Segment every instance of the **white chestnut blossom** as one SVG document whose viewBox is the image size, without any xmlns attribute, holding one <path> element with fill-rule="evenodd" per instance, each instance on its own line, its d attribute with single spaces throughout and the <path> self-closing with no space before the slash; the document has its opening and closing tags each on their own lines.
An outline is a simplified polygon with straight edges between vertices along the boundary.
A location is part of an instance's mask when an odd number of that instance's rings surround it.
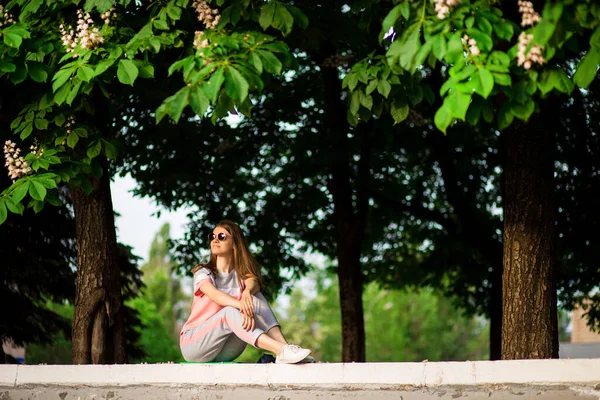
<svg viewBox="0 0 600 400">
<path fill-rule="evenodd" d="M 71 52 L 78 45 L 85 49 L 91 49 L 104 42 L 104 38 L 102 36 L 98 27 L 93 26 L 94 22 L 89 13 L 84 13 L 78 9 L 77 14 L 78 17 L 77 26 L 75 30 L 70 26 L 61 24 L 60 29 L 62 37 L 62 42 L 65 47 L 67 52 Z"/>
<path fill-rule="evenodd" d="M 476 56 L 480 55 L 480 50 L 477 45 L 477 43 L 475 39 L 468 36 L 469 35 L 464 35 L 462 39 L 461 40 L 463 44 L 463 45 L 468 46 L 468 51 L 471 55 Z"/>
<path fill-rule="evenodd" d="M 447 14 L 450 12 L 451 8 L 459 2 L 459 0 L 434 0 L 435 9 L 437 18 L 442 20 L 446 18 Z"/>
<path fill-rule="evenodd" d="M 518 0 L 519 11 L 522 16 L 521 26 L 525 27 L 528 26 L 532 26 L 536 23 L 540 21 L 541 19 L 540 15 L 534 10 L 532 2 L 523 0 Z"/>
<path fill-rule="evenodd" d="M 110 24 L 111 19 L 112 19 L 116 18 L 116 14 L 113 7 L 109 10 L 101 14 L 100 18 L 104 21 L 105 24 Z"/>
<path fill-rule="evenodd" d="M 527 48 L 533 38 L 533 34 L 529 34 L 522 32 L 519 36 L 518 50 L 517 55 L 517 60 L 518 66 L 523 66 L 524 69 L 530 69 L 533 65 L 535 63 L 542 65 L 546 62 L 541 53 L 543 49 L 538 45 L 533 45 L 527 53 Z"/>
<path fill-rule="evenodd" d="M 216 9 L 211 9 L 209 5 L 203 0 L 196 0 L 191 4 L 195 8 L 198 15 L 198 21 L 203 22 L 207 29 L 213 29 L 217 26 L 220 19 L 219 11 Z"/>
<path fill-rule="evenodd" d="M 66 121 L 65 126 L 67 135 L 68 134 L 70 134 L 75 124 L 75 119 L 73 116 L 69 116 Z"/>
<path fill-rule="evenodd" d="M 11 24 L 15 22 L 11 13 L 5 12 L 4 8 L 0 3 L 0 28 L 9 24 Z"/>
<path fill-rule="evenodd" d="M 203 39 L 204 32 L 202 31 L 196 31 L 194 40 L 193 45 L 195 48 L 199 50 L 205 48 L 209 46 L 209 42 L 207 39 Z"/>
<path fill-rule="evenodd" d="M 20 149 L 16 147 L 15 143 L 7 139 L 4 146 L 5 164 L 7 168 L 9 177 L 14 181 L 19 178 L 26 175 L 31 172 L 31 169 L 27 163 L 21 155 L 20 157 Z"/>
</svg>

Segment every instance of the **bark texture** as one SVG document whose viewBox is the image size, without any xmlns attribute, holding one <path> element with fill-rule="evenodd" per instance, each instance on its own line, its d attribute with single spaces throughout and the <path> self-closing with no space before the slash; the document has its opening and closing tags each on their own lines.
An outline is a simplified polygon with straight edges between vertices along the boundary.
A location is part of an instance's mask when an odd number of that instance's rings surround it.
<svg viewBox="0 0 600 400">
<path fill-rule="evenodd" d="M 506 149 L 504 212 L 504 255 L 502 345 L 502 359 L 558 358 L 558 338 L 556 292 L 553 181 L 554 139 L 550 122 L 553 118 L 541 113 L 533 116 L 527 125 L 516 121 L 504 134 Z"/>
<path fill-rule="evenodd" d="M 120 276 L 114 218 L 108 173 L 104 172 L 103 177 L 93 180 L 93 193 L 87 194 L 79 187 L 72 188 L 71 193 L 75 210 L 78 254 L 77 263 L 77 284 L 72 335 L 73 344 L 72 353 L 73 364 L 105 364 L 126 362 L 125 339 L 121 293 Z"/>
</svg>

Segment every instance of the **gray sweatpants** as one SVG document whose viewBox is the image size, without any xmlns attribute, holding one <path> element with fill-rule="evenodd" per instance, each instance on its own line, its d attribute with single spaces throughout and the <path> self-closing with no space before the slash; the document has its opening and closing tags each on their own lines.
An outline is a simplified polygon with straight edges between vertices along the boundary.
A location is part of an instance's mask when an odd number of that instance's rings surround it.
<svg viewBox="0 0 600 400">
<path fill-rule="evenodd" d="M 242 327 L 242 318 L 239 310 L 233 307 L 225 307 L 200 325 L 192 329 L 181 332 L 180 345 L 183 357 L 186 361 L 197 362 L 224 361 L 231 361 L 238 357 L 245 349 L 247 344 L 255 345 L 256 341 L 260 335 L 279 325 L 278 321 L 262 293 L 258 292 L 253 295 L 255 326 L 254 331 L 245 331 Z"/>
</svg>

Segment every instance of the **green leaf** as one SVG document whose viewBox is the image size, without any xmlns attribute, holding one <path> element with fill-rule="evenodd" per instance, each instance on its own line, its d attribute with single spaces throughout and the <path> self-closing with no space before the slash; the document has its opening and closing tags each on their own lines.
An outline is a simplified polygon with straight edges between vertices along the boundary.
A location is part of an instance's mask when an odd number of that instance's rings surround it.
<svg viewBox="0 0 600 400">
<path fill-rule="evenodd" d="M 225 92 L 235 101 L 239 104 L 244 102 L 248 95 L 249 85 L 247 81 L 243 76 L 237 69 L 230 65 L 225 74 Z"/>
<path fill-rule="evenodd" d="M 116 159 L 118 153 L 116 147 L 109 141 L 104 139 L 100 139 L 103 149 L 104 153 L 108 158 L 112 159 Z"/>
<path fill-rule="evenodd" d="M 291 13 L 280 3 L 274 1 L 275 7 L 275 12 L 273 16 L 273 26 L 282 32 L 285 37 L 291 32 L 293 25 L 294 19 Z"/>
<path fill-rule="evenodd" d="M 85 7 L 84 7 L 87 12 L 91 11 L 95 8 L 99 13 L 103 13 L 107 11 L 114 5 L 114 1 L 110 0 L 87 0 L 85 3 Z"/>
<path fill-rule="evenodd" d="M 7 209 L 5 202 L 6 201 L 2 198 L 0 198 L 0 225 L 6 221 L 7 217 L 8 214 Z"/>
<path fill-rule="evenodd" d="M 118 78 L 121 83 L 134 86 L 132 85 L 138 76 L 139 70 L 132 61 L 128 59 L 123 59 L 119 61 L 117 74 Z"/>
<path fill-rule="evenodd" d="M 23 118 L 24 117 L 20 116 L 13 120 L 10 126 L 10 128 L 11 130 L 15 130 L 20 124 Z"/>
<path fill-rule="evenodd" d="M 78 68 L 77 73 L 77 75 L 80 80 L 86 82 L 90 81 L 95 75 L 95 73 L 94 69 L 93 69 L 87 65 L 82 65 Z"/>
<path fill-rule="evenodd" d="M 53 189 L 57 187 L 56 181 L 52 179 L 46 178 L 42 178 L 38 177 L 35 182 L 39 182 L 44 188 L 49 189 Z"/>
<path fill-rule="evenodd" d="M 353 91 L 351 94 L 351 98 L 350 105 L 349 109 L 352 114 L 357 114 L 360 107 L 360 91 Z"/>
<path fill-rule="evenodd" d="M 510 75 L 505 73 L 497 73 L 493 72 L 494 82 L 499 85 L 506 86 L 511 86 L 512 83 Z"/>
<path fill-rule="evenodd" d="M 32 122 L 28 122 L 23 129 L 20 134 L 21 141 L 22 140 L 23 140 L 30 136 L 33 130 L 33 124 Z"/>
<path fill-rule="evenodd" d="M 29 189 L 29 193 L 32 198 L 39 201 L 43 201 L 46 196 L 47 192 L 46 188 L 39 182 L 36 180 L 32 179 L 31 182 Z"/>
<path fill-rule="evenodd" d="M 97 141 L 93 141 L 88 148 L 86 153 L 89 158 L 91 159 L 96 157 L 100 154 L 102 146 L 102 144 L 98 139 Z"/>
<path fill-rule="evenodd" d="M 396 99 L 391 105 L 390 112 L 394 120 L 394 125 L 403 121 L 406 119 L 409 113 L 409 108 L 405 101 L 403 101 Z"/>
<path fill-rule="evenodd" d="M 501 108 L 498 114 L 498 127 L 501 131 L 502 130 L 509 126 L 512 122 L 514 118 L 514 116 L 507 102 L 501 107 Z"/>
<path fill-rule="evenodd" d="M 139 68 L 139 77 L 147 79 L 155 77 L 154 76 L 154 67 L 152 64 L 146 63 Z"/>
<path fill-rule="evenodd" d="M 173 120 L 177 123 L 182 114 L 183 110 L 189 103 L 189 95 L 190 87 L 186 86 L 178 91 L 176 94 L 171 97 L 169 104 L 169 114 Z"/>
<path fill-rule="evenodd" d="M 566 94 L 570 94 L 574 89 L 574 85 L 572 81 L 571 81 L 563 70 L 559 68 L 554 68 L 556 69 L 551 70 L 551 79 L 554 83 L 554 87 L 559 91 Z"/>
<path fill-rule="evenodd" d="M 365 92 L 368 96 L 369 95 L 377 88 L 378 84 L 378 80 L 379 79 L 375 78 L 371 80 L 370 80 L 366 88 Z"/>
<path fill-rule="evenodd" d="M 493 89 L 494 85 L 494 81 L 493 74 L 489 70 L 482 66 L 479 70 L 479 77 L 481 82 L 482 92 L 482 97 L 487 98 L 491 93 Z"/>
<path fill-rule="evenodd" d="M 574 76 L 573 80 L 575 84 L 582 88 L 588 87 L 593 80 L 597 73 L 600 62 L 600 48 L 596 47 L 592 47 L 580 63 Z"/>
<path fill-rule="evenodd" d="M 556 27 L 556 24 L 549 20 L 542 17 L 542 20 L 535 26 L 534 31 L 534 37 L 532 43 L 534 44 L 538 44 L 543 47 L 546 45 L 552 36 Z"/>
<path fill-rule="evenodd" d="M 54 121 L 53 121 L 56 125 L 60 127 L 61 126 L 64 124 L 66 118 L 65 118 L 64 114 L 58 114 L 54 119 Z"/>
<path fill-rule="evenodd" d="M 29 75 L 33 81 L 38 82 L 46 82 L 48 75 L 42 63 L 32 62 L 28 62 L 27 65 Z"/>
<path fill-rule="evenodd" d="M 0 72 L 14 72 L 16 69 L 16 65 L 7 61 L 3 60 L 0 60 Z"/>
<path fill-rule="evenodd" d="M 471 94 L 455 92 L 452 92 L 444 101 L 444 105 L 446 105 L 451 114 L 454 118 L 459 119 L 464 121 L 466 116 L 467 111 L 470 103 L 471 98 Z"/>
<path fill-rule="evenodd" d="M 76 97 L 82 84 L 81 80 L 80 82 L 79 80 L 76 85 L 73 86 L 66 99 L 66 103 L 70 106 Z"/>
<path fill-rule="evenodd" d="M 262 60 L 264 69 L 268 72 L 273 74 L 280 75 L 283 65 L 276 56 L 272 52 L 262 50 L 258 50 L 255 52 L 259 54 Z"/>
<path fill-rule="evenodd" d="M 167 31 L 169 28 L 167 23 L 166 20 L 162 19 L 158 19 L 153 21 L 153 26 L 158 29 Z"/>
<path fill-rule="evenodd" d="M 212 104 L 216 101 L 218 94 L 225 79 L 224 76 L 224 69 L 225 68 L 221 67 L 216 70 L 208 81 L 203 84 L 203 89 L 205 93 L 208 97 Z"/>
<path fill-rule="evenodd" d="M 190 105 L 193 111 L 201 118 L 203 117 L 210 104 L 209 100 L 202 89 L 199 85 L 193 85 L 190 90 Z"/>
<path fill-rule="evenodd" d="M 461 39 L 461 35 L 459 31 L 452 36 L 448 42 L 448 47 L 445 55 L 445 59 L 448 63 L 455 64 L 464 58 L 463 51 L 463 47 Z"/>
<path fill-rule="evenodd" d="M 371 110 L 373 105 L 373 100 L 372 96 L 363 94 L 361 90 L 361 92 L 360 101 L 361 105 L 369 110 Z"/>
<path fill-rule="evenodd" d="M 262 74 L 263 69 L 263 65 L 261 60 L 259 56 L 254 52 L 251 52 L 250 55 L 249 62 L 256 70 L 259 74 Z"/>
<path fill-rule="evenodd" d="M 452 117 L 450 112 L 444 103 L 437 111 L 434 117 L 434 122 L 437 128 L 441 131 L 445 133 L 448 127 L 452 121 Z"/>
<path fill-rule="evenodd" d="M 502 20 L 498 22 L 493 24 L 493 27 L 496 34 L 500 39 L 506 40 L 510 40 L 512 37 L 514 33 L 514 29 L 511 23 L 505 20 Z"/>
<path fill-rule="evenodd" d="M 75 147 L 79 140 L 79 136 L 73 132 L 71 132 L 67 137 L 67 143 L 68 147 L 73 148 Z"/>
<path fill-rule="evenodd" d="M 25 181 L 13 192 L 12 197 L 13 200 L 18 203 L 19 202 L 24 198 L 27 193 L 29 189 L 30 184 L 29 181 Z"/>
<path fill-rule="evenodd" d="M 262 29 L 265 30 L 272 25 L 275 11 L 275 3 L 272 2 L 265 5 L 263 5 L 260 12 L 259 23 Z"/>
<path fill-rule="evenodd" d="M 396 61 L 404 69 L 412 72 L 416 66 L 414 61 L 415 57 L 421 46 L 420 39 L 420 24 L 416 23 L 406 29 L 401 38 L 393 43 L 386 54 L 390 66 L 394 65 Z"/>
<path fill-rule="evenodd" d="M 22 214 L 24 210 L 24 206 L 20 203 L 15 203 L 13 199 L 10 197 L 5 197 L 4 200 L 8 209 L 9 210 L 14 213 L 22 215 Z"/>
<path fill-rule="evenodd" d="M 169 4 L 166 9 L 167 14 L 171 20 L 176 21 L 180 19 L 181 17 L 181 8 L 178 7 L 172 4 Z"/>
<path fill-rule="evenodd" d="M 53 83 L 52 87 L 54 93 L 55 92 L 68 81 L 72 74 L 76 69 L 76 67 L 70 67 L 60 70 L 54 75 L 53 79 Z M 59 104 L 61 103 L 56 102 Z"/>
<path fill-rule="evenodd" d="M 387 15 L 384 19 L 382 23 L 382 29 L 380 33 L 379 40 L 381 41 L 395 23 L 400 18 L 401 14 L 402 2 L 393 8 Z"/>
<path fill-rule="evenodd" d="M 385 79 L 380 79 L 378 83 L 377 89 L 380 94 L 386 98 L 388 97 L 391 90 L 391 86 L 389 82 Z"/>
<path fill-rule="evenodd" d="M 113 59 L 109 59 L 107 60 L 103 60 L 99 62 L 96 66 L 94 73 L 94 76 L 98 76 L 105 72 L 105 71 L 113 65 L 115 60 Z"/>
<path fill-rule="evenodd" d="M 15 48 L 19 48 L 22 42 L 22 37 L 19 35 L 11 32 L 7 32 L 6 29 L 3 33 L 4 38 L 4 42 L 7 46 Z"/>
<path fill-rule="evenodd" d="M 512 107 L 511 105 L 513 115 L 522 120 L 527 121 L 535 109 L 535 105 L 534 101 L 529 97 L 524 104 L 512 103 Z"/>
<path fill-rule="evenodd" d="M 438 60 L 443 60 L 447 50 L 447 43 L 445 38 L 443 34 L 438 34 L 431 39 L 433 43 L 433 47 L 432 49 L 433 53 Z"/>
<path fill-rule="evenodd" d="M 34 122 L 37 130 L 46 130 L 48 127 L 48 120 L 44 119 L 35 119 Z"/>
<path fill-rule="evenodd" d="M 492 24 L 485 18 L 479 15 L 475 17 L 475 20 L 478 28 L 483 32 L 487 34 L 491 34 L 493 29 Z"/>
<path fill-rule="evenodd" d="M 296 24 L 300 29 L 304 30 L 308 27 L 309 23 L 308 17 L 306 15 L 302 10 L 294 6 L 286 4 L 285 6 L 292 15 Z"/>
</svg>

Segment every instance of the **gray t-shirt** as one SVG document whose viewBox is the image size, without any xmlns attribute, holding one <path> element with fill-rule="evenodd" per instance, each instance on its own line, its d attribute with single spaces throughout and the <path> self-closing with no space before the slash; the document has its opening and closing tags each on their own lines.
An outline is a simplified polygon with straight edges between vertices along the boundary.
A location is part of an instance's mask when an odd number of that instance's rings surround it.
<svg viewBox="0 0 600 400">
<path fill-rule="evenodd" d="M 206 268 L 200 268 L 194 275 L 194 291 L 197 295 L 200 287 L 205 281 L 206 279 L 210 279 L 211 283 L 219 290 L 230 295 L 231 296 L 238 299 L 241 297 L 241 290 L 239 281 L 235 269 L 228 273 L 219 272 L 216 277 Z"/>
</svg>

